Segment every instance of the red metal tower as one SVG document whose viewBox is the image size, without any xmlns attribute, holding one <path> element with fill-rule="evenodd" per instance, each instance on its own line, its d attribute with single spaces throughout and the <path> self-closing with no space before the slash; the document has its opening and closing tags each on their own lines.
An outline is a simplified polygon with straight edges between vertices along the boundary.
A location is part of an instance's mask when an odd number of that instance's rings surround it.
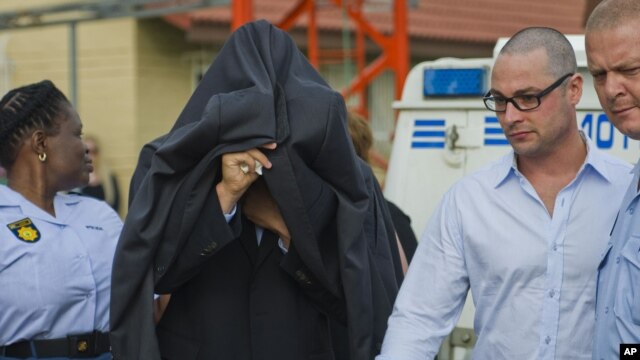
<svg viewBox="0 0 640 360">
<path fill-rule="evenodd" d="M 363 115 L 367 116 L 367 86 L 379 75 L 385 70 L 391 70 L 395 76 L 395 99 L 400 98 L 405 79 L 409 69 L 408 33 L 407 28 L 408 17 L 407 0 L 392 0 L 393 22 L 393 30 L 391 34 L 384 34 L 368 21 L 363 12 L 363 4 L 365 0 L 327 0 L 330 5 L 343 9 L 354 24 L 355 32 L 355 49 L 342 49 L 340 56 L 355 58 L 357 73 L 352 81 L 342 92 L 345 98 L 358 95 L 358 104 L 356 110 Z M 277 25 L 284 30 L 289 30 L 296 22 L 299 17 L 305 14 L 308 16 L 307 38 L 308 44 L 308 58 L 317 69 L 324 55 L 336 55 L 335 51 L 322 49 L 319 44 L 316 16 L 316 6 L 317 0 L 299 0 Z M 232 0 L 232 30 L 253 19 L 253 0 Z M 370 63 L 366 63 L 365 45 L 367 37 L 381 49 L 381 53 Z"/>
</svg>

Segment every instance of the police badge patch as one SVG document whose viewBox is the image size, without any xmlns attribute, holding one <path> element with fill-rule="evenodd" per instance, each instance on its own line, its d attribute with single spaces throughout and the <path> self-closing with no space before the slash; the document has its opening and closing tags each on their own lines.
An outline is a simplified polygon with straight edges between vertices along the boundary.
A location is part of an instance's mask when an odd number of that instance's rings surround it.
<svg viewBox="0 0 640 360">
<path fill-rule="evenodd" d="M 8 224 L 7 226 L 17 238 L 25 242 L 32 243 L 37 242 L 40 238 L 40 232 L 29 218 L 27 218 Z"/>
</svg>

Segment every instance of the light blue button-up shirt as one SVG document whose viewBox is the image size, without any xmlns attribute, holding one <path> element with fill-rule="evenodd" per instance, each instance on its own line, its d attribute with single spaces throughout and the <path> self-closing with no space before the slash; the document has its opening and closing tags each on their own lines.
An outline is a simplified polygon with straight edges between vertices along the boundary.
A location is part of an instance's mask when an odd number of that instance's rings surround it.
<svg viewBox="0 0 640 360">
<path fill-rule="evenodd" d="M 262 237 L 264 233 L 264 228 L 254 224 L 257 243 L 259 247 L 262 241 Z M 237 207 L 237 203 L 227 215 L 227 213 L 223 214 L 227 223 L 228 223 L 232 220 L 236 213 Z M 284 241 L 280 238 L 278 238 L 278 245 L 283 254 L 288 254 L 288 248 L 284 245 Z"/>
<path fill-rule="evenodd" d="M 638 200 L 640 195 L 637 190 L 637 186 L 640 173 L 640 161 L 633 170 L 634 177 L 629 186 L 622 202 L 611 238 L 600 265 L 597 284 L 596 331 L 594 346 L 593 359 L 618 359 L 620 343 L 640 343 L 640 210 Z"/>
<path fill-rule="evenodd" d="M 0 184 L 0 347 L 24 340 L 64 338 L 68 335 L 96 331 L 109 332 L 109 310 L 112 262 L 122 222 L 116 213 L 105 203 L 91 198 L 74 195 L 57 195 L 54 200 L 56 218 L 29 202 L 19 194 Z M 19 224 L 17 228 L 10 229 L 9 224 Z"/>
<path fill-rule="evenodd" d="M 588 156 L 575 179 L 558 193 L 551 217 L 531 184 L 516 168 L 513 151 L 496 162 L 456 183 L 445 195 L 426 228 L 395 303 L 379 360 L 418 360 L 431 359 L 435 356 L 444 337 L 449 334 L 459 318 L 469 288 L 476 308 L 474 328 L 478 338 L 472 354 L 473 359 L 590 359 L 593 339 L 596 274 L 600 257 L 606 246 L 611 228 L 626 185 L 631 180 L 629 164 L 599 151 L 587 140 Z"/>
</svg>

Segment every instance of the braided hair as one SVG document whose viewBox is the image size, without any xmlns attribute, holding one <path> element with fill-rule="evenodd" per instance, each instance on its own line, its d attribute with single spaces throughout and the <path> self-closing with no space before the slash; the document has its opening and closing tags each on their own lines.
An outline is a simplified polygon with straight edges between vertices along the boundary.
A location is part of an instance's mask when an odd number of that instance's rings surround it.
<svg viewBox="0 0 640 360">
<path fill-rule="evenodd" d="M 64 104 L 69 102 L 63 93 L 48 79 L 40 82 L 28 85 L 11 90 L 0 100 L 0 165 L 9 169 L 15 161 L 19 148 L 26 137 L 36 130 L 42 130 L 49 136 L 57 134 L 59 130 L 59 124 L 55 121 L 63 108 Z"/>
</svg>

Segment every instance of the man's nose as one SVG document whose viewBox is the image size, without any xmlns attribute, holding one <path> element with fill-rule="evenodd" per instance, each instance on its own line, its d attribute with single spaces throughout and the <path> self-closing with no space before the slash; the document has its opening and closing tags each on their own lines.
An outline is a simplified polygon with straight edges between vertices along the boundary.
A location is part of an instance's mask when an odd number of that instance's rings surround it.
<svg viewBox="0 0 640 360">
<path fill-rule="evenodd" d="M 512 123 L 517 121 L 521 119 L 522 111 L 521 111 L 511 102 L 507 102 L 504 114 L 504 119 L 505 119 L 507 123 Z"/>
<path fill-rule="evenodd" d="M 605 88 L 605 93 L 608 98 L 613 99 L 622 95 L 626 94 L 625 80 L 624 75 L 612 72 L 606 75 L 604 90 Z"/>
</svg>

